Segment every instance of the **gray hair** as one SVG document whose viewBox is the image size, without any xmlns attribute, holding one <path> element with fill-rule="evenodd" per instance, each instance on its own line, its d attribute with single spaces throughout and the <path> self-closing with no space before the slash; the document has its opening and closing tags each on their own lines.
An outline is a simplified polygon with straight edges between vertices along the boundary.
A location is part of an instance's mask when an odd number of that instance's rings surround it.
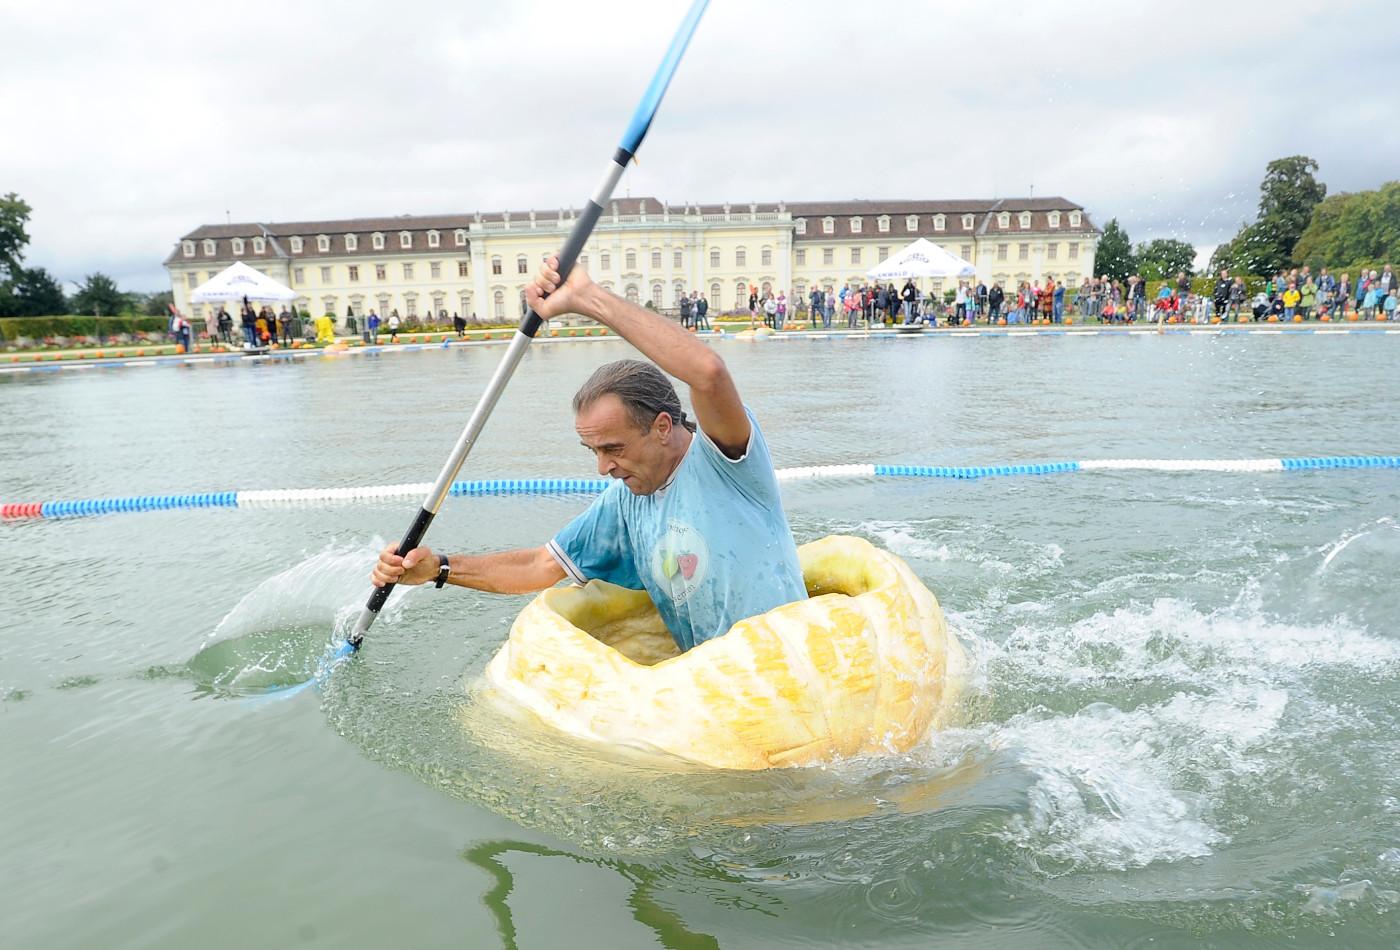
<svg viewBox="0 0 1400 950">
<path fill-rule="evenodd" d="M 677 393 L 669 378 L 656 366 L 649 362 L 628 359 L 608 363 L 598 368 L 573 397 L 573 409 L 576 414 L 607 394 L 616 394 L 636 425 L 644 431 L 650 428 L 659 413 L 666 412 L 674 424 L 694 433 L 697 427 L 695 422 L 687 418 Z"/>
</svg>

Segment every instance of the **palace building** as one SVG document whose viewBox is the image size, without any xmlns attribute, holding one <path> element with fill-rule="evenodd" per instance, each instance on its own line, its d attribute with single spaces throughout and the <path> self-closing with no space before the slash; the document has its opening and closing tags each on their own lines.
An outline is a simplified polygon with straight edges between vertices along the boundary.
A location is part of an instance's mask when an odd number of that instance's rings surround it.
<svg viewBox="0 0 1400 950">
<path fill-rule="evenodd" d="M 979 279 L 1009 286 L 1050 276 L 1073 287 L 1092 272 L 1099 232 L 1080 204 L 1052 197 L 973 200 L 918 200 L 669 205 L 652 198 L 617 198 L 604 213 L 580 258 L 596 282 L 631 301 L 672 310 L 682 292 L 705 292 L 714 311 L 747 310 L 748 286 L 803 297 L 814 284 L 823 287 L 862 282 L 866 271 L 921 236 L 975 265 Z M 398 311 L 403 317 L 458 313 L 481 322 L 514 322 L 522 313 L 523 290 L 542 259 L 562 245 L 576 217 L 576 210 L 387 217 L 308 222 L 204 225 L 181 237 L 166 262 L 177 308 L 202 318 L 204 309 L 188 305 L 190 291 L 236 260 L 245 262 L 299 292 L 299 307 L 315 315 Z"/>
</svg>

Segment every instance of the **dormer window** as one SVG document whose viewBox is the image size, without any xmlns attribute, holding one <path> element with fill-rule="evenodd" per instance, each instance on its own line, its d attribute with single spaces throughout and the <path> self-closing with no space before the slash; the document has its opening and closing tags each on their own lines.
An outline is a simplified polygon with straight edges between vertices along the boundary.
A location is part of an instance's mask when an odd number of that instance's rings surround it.
<svg viewBox="0 0 1400 950">
<path fill-rule="evenodd" d="M 997 222 L 999 228 L 1007 228 L 1010 224 L 1010 216 L 1008 212 L 1003 212 L 998 215 Z"/>
<path fill-rule="evenodd" d="M 1032 217 L 1030 212 L 1022 212 L 1019 217 L 1019 222 L 1021 229 L 1030 229 Z"/>
<path fill-rule="evenodd" d="M 358 247 L 358 237 L 354 234 L 345 234 L 344 241 L 346 251 L 351 252 L 357 251 Z"/>
<path fill-rule="evenodd" d="M 1049 228 L 1058 228 L 1060 225 L 1060 213 L 1057 211 L 1051 211 L 1047 216 L 1047 224 Z"/>
<path fill-rule="evenodd" d="M 935 231 L 940 232 L 945 231 L 946 225 L 946 217 L 942 214 L 938 214 L 933 217 L 933 226 Z"/>
<path fill-rule="evenodd" d="M 971 214 L 964 214 L 962 217 L 962 226 L 964 230 L 972 230 L 974 226 L 974 216 Z"/>
<path fill-rule="evenodd" d="M 436 248 L 440 246 L 440 233 L 436 230 L 429 230 L 427 233 L 427 242 L 429 247 Z"/>
<path fill-rule="evenodd" d="M 467 245 L 467 233 L 465 229 L 456 229 L 454 233 L 455 241 L 457 247 L 463 247 Z"/>
<path fill-rule="evenodd" d="M 292 236 L 290 239 L 290 248 L 293 253 L 301 253 L 303 250 L 304 244 L 302 236 Z"/>
<path fill-rule="evenodd" d="M 890 219 L 888 215 L 880 215 L 877 220 L 877 228 L 880 233 L 888 233 L 890 226 Z"/>
<path fill-rule="evenodd" d="M 1069 214 L 1069 223 L 1071 227 L 1080 227 L 1082 218 L 1080 211 L 1071 211 Z"/>
<path fill-rule="evenodd" d="M 796 233 L 802 235 L 806 235 L 806 222 L 805 218 L 798 218 L 795 222 Z"/>
<path fill-rule="evenodd" d="M 182 242 L 182 252 L 185 257 L 193 257 L 195 254 L 195 242 L 187 240 Z"/>
<path fill-rule="evenodd" d="M 403 249 L 410 249 L 412 246 L 412 234 L 408 231 L 402 231 L 399 236 L 400 240 L 400 247 Z"/>
<path fill-rule="evenodd" d="M 241 238 L 233 238 L 231 242 L 232 254 L 236 257 L 244 255 L 245 247 L 244 240 Z"/>
<path fill-rule="evenodd" d="M 327 235 L 319 235 L 317 238 L 317 247 L 319 252 L 326 253 L 330 251 L 330 237 Z"/>
<path fill-rule="evenodd" d="M 253 249 L 255 254 L 264 254 L 266 250 L 266 245 L 265 238 L 261 236 L 253 237 Z"/>
<path fill-rule="evenodd" d="M 834 234 L 834 217 L 828 216 L 823 218 L 822 225 L 823 234 Z"/>
<path fill-rule="evenodd" d="M 371 235 L 372 248 L 376 250 L 383 250 L 385 246 L 385 238 L 383 234 L 379 232 L 376 232 Z"/>
<path fill-rule="evenodd" d="M 860 216 L 853 216 L 850 221 L 850 229 L 852 234 L 858 234 L 862 232 L 863 221 Z"/>
</svg>

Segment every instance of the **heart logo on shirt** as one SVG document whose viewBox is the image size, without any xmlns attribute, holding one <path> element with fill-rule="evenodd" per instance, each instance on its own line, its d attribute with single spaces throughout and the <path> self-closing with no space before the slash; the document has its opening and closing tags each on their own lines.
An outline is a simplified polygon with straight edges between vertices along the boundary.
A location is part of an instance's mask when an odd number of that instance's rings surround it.
<svg viewBox="0 0 1400 950">
<path fill-rule="evenodd" d="M 698 562 L 698 557 L 694 554 L 682 554 L 675 559 L 683 577 L 688 581 L 693 578 Z"/>
</svg>

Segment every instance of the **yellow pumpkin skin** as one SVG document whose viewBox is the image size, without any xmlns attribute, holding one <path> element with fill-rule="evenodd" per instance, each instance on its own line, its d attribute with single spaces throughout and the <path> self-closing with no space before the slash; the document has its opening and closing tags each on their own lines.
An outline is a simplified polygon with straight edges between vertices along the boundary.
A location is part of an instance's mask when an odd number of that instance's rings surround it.
<svg viewBox="0 0 1400 950">
<path fill-rule="evenodd" d="M 841 757 L 906 751 L 953 716 L 967 661 L 961 645 L 949 634 L 938 602 L 901 559 L 856 537 L 832 536 L 799 547 L 798 553 L 810 597 L 737 622 L 727 633 L 680 654 L 646 593 L 596 581 L 542 592 L 516 618 L 509 638 L 483 672 L 482 697 L 526 711 L 563 733 L 609 746 L 664 754 L 714 768 L 753 769 L 814 764 Z"/>
</svg>

